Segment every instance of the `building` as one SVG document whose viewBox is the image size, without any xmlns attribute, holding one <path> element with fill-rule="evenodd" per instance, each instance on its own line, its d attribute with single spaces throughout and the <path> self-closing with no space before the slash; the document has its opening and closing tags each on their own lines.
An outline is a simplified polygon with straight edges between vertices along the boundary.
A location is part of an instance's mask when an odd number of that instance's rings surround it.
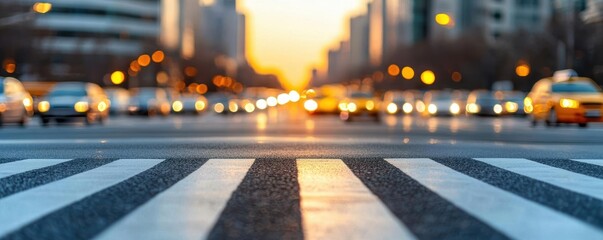
<svg viewBox="0 0 603 240">
<path fill-rule="evenodd" d="M 68 81 L 87 81 L 101 83 L 107 83 L 106 78 L 107 74 L 117 70 L 127 71 L 130 62 L 141 54 L 158 49 L 158 40 L 160 29 L 160 0 L 51 0 L 52 8 L 50 12 L 38 15 L 28 23 L 19 26 L 28 30 L 31 42 L 28 49 L 19 53 L 20 58 L 17 63 L 21 80 Z M 29 8 L 37 1 L 23 0 L 14 2 Z"/>
<path fill-rule="evenodd" d="M 470 30 L 486 23 L 481 21 L 480 17 L 483 16 L 484 9 L 480 7 L 485 6 L 500 4 L 502 2 L 511 2 L 511 0 L 503 1 L 491 1 L 469 0 L 442 0 L 438 1 L 432 1 L 428 15 L 427 22 L 430 22 L 429 26 L 430 36 L 431 40 L 453 39 L 459 37 L 461 34 Z M 444 14 L 450 18 L 450 22 L 446 24 L 436 23 L 436 16 L 439 14 Z"/>
<path fill-rule="evenodd" d="M 585 10 L 582 14 L 582 19 L 587 23 L 599 23 L 603 22 L 603 0 L 588 0 L 586 9 Z"/>
<path fill-rule="evenodd" d="M 484 29 L 484 34 L 488 40 L 495 41 L 501 36 L 507 33 L 516 32 L 520 30 L 526 30 L 531 32 L 538 31 L 542 32 L 546 30 L 552 16 L 553 12 L 552 4 L 551 0 L 517 0 L 515 1 L 492 1 L 483 4 L 484 13 L 487 15 L 483 17 Z"/>
<path fill-rule="evenodd" d="M 411 45 L 427 39 L 429 32 L 429 27 L 433 24 L 430 18 L 431 1 L 415 0 L 405 0 L 400 2 L 399 9 L 398 38 L 398 43 L 406 45 Z"/>
<path fill-rule="evenodd" d="M 371 65 L 378 66 L 387 57 L 387 53 L 392 52 L 400 43 L 398 36 L 398 25 L 400 21 L 399 14 L 400 2 L 403 0 L 373 0 L 369 12 L 369 57 Z"/>
<path fill-rule="evenodd" d="M 369 17 L 368 13 L 350 18 L 350 35 L 349 39 L 350 45 L 350 67 L 355 69 L 356 68 L 360 68 L 366 66 L 369 62 Z"/>
<path fill-rule="evenodd" d="M 341 41 L 338 47 L 334 49 L 328 50 L 327 69 L 327 77 L 326 82 L 330 83 L 337 82 L 343 79 L 349 69 L 350 63 L 350 43 L 347 41 Z"/>
<path fill-rule="evenodd" d="M 236 0 L 222 0 L 202 7 L 202 20 L 200 25 L 201 41 L 204 48 L 210 51 L 214 54 L 222 54 L 240 64 L 246 62 L 246 19 L 245 15 L 237 11 Z"/>
</svg>

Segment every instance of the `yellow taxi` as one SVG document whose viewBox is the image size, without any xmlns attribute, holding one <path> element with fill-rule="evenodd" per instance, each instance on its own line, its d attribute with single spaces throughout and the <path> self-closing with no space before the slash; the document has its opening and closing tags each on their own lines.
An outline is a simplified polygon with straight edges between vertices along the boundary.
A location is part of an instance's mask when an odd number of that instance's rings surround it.
<svg viewBox="0 0 603 240">
<path fill-rule="evenodd" d="M 580 77 L 572 70 L 563 70 L 555 73 L 553 77 L 546 78 L 536 82 L 531 91 L 524 100 L 524 110 L 531 118 L 532 124 L 535 125 L 540 121 L 544 121 L 547 126 L 556 126 L 562 123 L 577 123 L 581 127 L 587 127 L 589 122 L 603 122 L 602 111 L 603 113 L 603 94 L 600 87 L 592 80 L 584 77 Z"/>
<path fill-rule="evenodd" d="M 367 117 L 372 117 L 376 121 L 380 121 L 379 106 L 379 99 L 375 97 L 373 93 L 369 92 L 362 92 L 353 92 L 346 98 L 339 103 L 340 115 L 341 119 L 348 121 L 352 121 L 353 118 L 366 116 Z"/>
<path fill-rule="evenodd" d="M 317 90 L 309 90 L 305 92 L 306 99 L 304 102 L 304 107 L 307 112 L 313 114 L 337 114 L 341 111 L 337 108 L 341 98 L 336 92 L 327 90 L 326 88 L 321 88 Z"/>
</svg>

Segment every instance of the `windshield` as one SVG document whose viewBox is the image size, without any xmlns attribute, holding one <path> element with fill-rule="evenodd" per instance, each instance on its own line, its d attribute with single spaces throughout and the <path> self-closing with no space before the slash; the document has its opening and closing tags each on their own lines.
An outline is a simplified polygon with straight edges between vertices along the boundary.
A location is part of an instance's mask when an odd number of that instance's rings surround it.
<svg viewBox="0 0 603 240">
<path fill-rule="evenodd" d="M 588 83 L 557 83 L 552 86 L 552 92 L 559 93 L 595 93 L 601 91 L 597 87 L 592 84 Z"/>
<path fill-rule="evenodd" d="M 64 96 L 82 97 L 87 95 L 86 91 L 83 89 L 59 89 L 61 88 L 51 91 L 49 95 L 53 97 Z"/>
<path fill-rule="evenodd" d="M 356 93 L 352 93 L 351 96 L 353 98 L 372 98 L 372 94 L 371 93 L 359 92 L 354 92 Z"/>
</svg>

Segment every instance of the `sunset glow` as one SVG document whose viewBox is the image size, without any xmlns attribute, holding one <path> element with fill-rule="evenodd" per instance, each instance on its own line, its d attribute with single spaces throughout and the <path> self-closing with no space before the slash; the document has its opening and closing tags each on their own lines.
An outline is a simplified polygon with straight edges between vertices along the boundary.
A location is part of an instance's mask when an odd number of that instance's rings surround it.
<svg viewBox="0 0 603 240">
<path fill-rule="evenodd" d="M 349 31 L 347 23 L 349 16 L 362 10 L 365 2 L 361 0 L 283 0 L 277 1 L 243 0 L 239 3 L 241 10 L 246 13 L 248 18 L 247 27 L 247 56 L 249 61 L 255 69 L 262 73 L 272 73 L 278 75 L 286 88 L 301 89 L 307 84 L 310 77 L 310 69 L 314 66 L 324 70 L 327 49 L 335 45 Z"/>
</svg>

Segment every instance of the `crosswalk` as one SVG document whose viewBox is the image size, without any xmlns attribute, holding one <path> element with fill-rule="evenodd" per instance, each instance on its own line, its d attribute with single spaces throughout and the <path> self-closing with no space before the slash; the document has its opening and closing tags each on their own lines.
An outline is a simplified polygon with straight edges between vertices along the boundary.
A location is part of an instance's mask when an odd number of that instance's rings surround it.
<svg viewBox="0 0 603 240">
<path fill-rule="evenodd" d="M 188 158 L 184 159 L 13 159 L 0 161 L 0 239 L 284 239 L 568 239 L 603 239 L 603 159 L 451 158 L 381 158 L 315 159 L 275 158 L 246 159 Z"/>
</svg>

